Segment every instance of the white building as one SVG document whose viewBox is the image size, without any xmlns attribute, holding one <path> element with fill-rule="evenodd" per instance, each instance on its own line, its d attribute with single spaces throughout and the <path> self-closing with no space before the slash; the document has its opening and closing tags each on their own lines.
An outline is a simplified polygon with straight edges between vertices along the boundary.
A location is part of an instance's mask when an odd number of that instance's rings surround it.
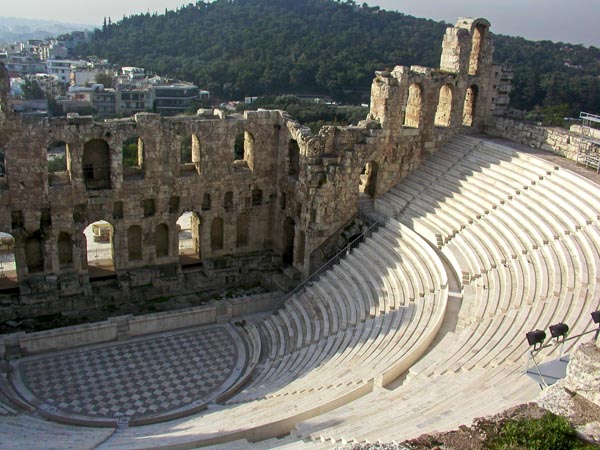
<svg viewBox="0 0 600 450">
<path fill-rule="evenodd" d="M 71 65 L 84 65 L 87 63 L 84 61 L 75 60 L 55 59 L 48 59 L 47 62 L 47 70 L 48 74 L 58 76 L 61 81 L 66 84 L 70 83 L 71 73 Z"/>
</svg>

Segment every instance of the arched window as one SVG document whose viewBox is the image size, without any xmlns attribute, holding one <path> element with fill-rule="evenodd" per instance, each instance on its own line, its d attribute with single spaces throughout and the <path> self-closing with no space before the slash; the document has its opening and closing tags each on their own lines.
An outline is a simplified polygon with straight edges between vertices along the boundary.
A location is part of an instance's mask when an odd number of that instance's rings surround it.
<svg viewBox="0 0 600 450">
<path fill-rule="evenodd" d="M 234 144 L 234 161 L 235 167 L 240 169 L 247 168 L 253 170 L 254 152 L 254 136 L 250 132 L 246 131 L 243 133 L 239 133 L 236 137 Z"/>
<path fill-rule="evenodd" d="M 25 239 L 25 253 L 26 261 L 29 273 L 36 273 L 44 271 L 44 260 L 42 240 L 40 235 L 37 233 Z"/>
<path fill-rule="evenodd" d="M 135 178 L 143 178 L 144 174 L 144 144 L 142 139 L 136 136 L 127 139 L 123 142 L 122 149 L 122 155 L 123 177 L 128 179 Z"/>
<path fill-rule="evenodd" d="M 243 247 L 248 246 L 249 242 L 249 219 L 247 214 L 243 213 L 238 216 L 237 222 L 236 237 L 236 247 Z"/>
<path fill-rule="evenodd" d="M 5 157 L 4 150 L 0 148 L 0 178 L 2 178 L 6 176 L 6 170 Z"/>
<path fill-rule="evenodd" d="M 203 201 L 201 207 L 202 211 L 207 211 L 211 209 L 211 197 L 209 193 L 205 193 L 203 197 Z"/>
<path fill-rule="evenodd" d="M 435 118 L 435 125 L 437 126 L 446 127 L 450 126 L 452 107 L 453 94 L 452 89 L 450 85 L 447 84 L 441 87 L 439 95 L 439 99 L 436 113 Z"/>
<path fill-rule="evenodd" d="M 59 141 L 51 144 L 47 149 L 48 171 L 50 173 L 56 173 L 63 172 L 67 170 L 67 146 L 65 142 Z"/>
<path fill-rule="evenodd" d="M 252 205 L 253 206 L 258 206 L 262 205 L 263 197 L 263 193 L 261 189 L 253 189 L 251 193 Z"/>
<path fill-rule="evenodd" d="M 223 228 L 223 219 L 217 217 L 213 219 L 211 226 L 211 248 L 213 251 L 222 250 L 224 245 Z"/>
<path fill-rule="evenodd" d="M 168 225 L 163 223 L 158 225 L 155 230 L 155 248 L 157 257 L 164 257 L 169 256 L 169 230 Z"/>
<path fill-rule="evenodd" d="M 188 164 L 192 163 L 192 136 L 186 136 L 182 141 L 180 147 L 180 164 Z"/>
<path fill-rule="evenodd" d="M 294 179 L 298 179 L 299 173 L 299 164 L 300 152 L 298 144 L 296 140 L 291 139 L 288 144 L 288 175 L 294 178 Z"/>
<path fill-rule="evenodd" d="M 463 126 L 472 126 L 474 121 L 475 114 L 478 94 L 478 85 L 471 85 L 466 92 L 464 105 L 463 112 Z"/>
<path fill-rule="evenodd" d="M 200 163 L 201 153 L 201 149 L 200 140 L 196 134 L 192 135 L 192 151 L 191 155 L 192 163 L 196 164 L 198 167 Z"/>
<path fill-rule="evenodd" d="M 87 190 L 110 189 L 111 185 L 110 178 L 111 171 L 110 162 L 110 150 L 107 142 L 100 139 L 95 139 L 87 142 L 84 146 L 82 165 L 85 185 Z"/>
<path fill-rule="evenodd" d="M 142 231 L 140 226 L 136 225 L 133 225 L 128 228 L 127 233 L 127 238 L 128 260 L 131 261 L 135 261 L 142 260 L 143 255 L 142 252 Z"/>
<path fill-rule="evenodd" d="M 294 260 L 294 252 L 295 230 L 295 223 L 293 219 L 289 217 L 287 217 L 284 222 L 283 227 L 282 255 L 282 260 L 283 264 L 288 266 L 293 264 Z"/>
<path fill-rule="evenodd" d="M 236 161 L 243 160 L 245 151 L 244 148 L 244 134 L 239 132 L 236 136 L 234 144 L 234 160 Z"/>
<path fill-rule="evenodd" d="M 194 173 L 200 173 L 201 143 L 197 135 L 193 134 L 184 138 L 183 139 L 180 146 L 180 156 L 181 174 L 192 175 Z"/>
<path fill-rule="evenodd" d="M 369 161 L 366 165 L 361 173 L 360 177 L 359 192 L 374 197 L 376 192 L 377 184 L 378 164 L 374 161 Z"/>
<path fill-rule="evenodd" d="M 472 41 L 472 46 L 469 63 L 469 75 L 477 75 L 479 67 L 481 60 L 481 54 L 486 30 L 486 26 L 482 24 L 478 24 L 473 30 Z"/>
<path fill-rule="evenodd" d="M 417 128 L 419 127 L 422 104 L 422 90 L 421 86 L 417 83 L 412 83 L 409 87 L 404 123 L 404 126 L 408 127 Z"/>
<path fill-rule="evenodd" d="M 299 265 L 304 265 L 305 251 L 305 234 L 303 231 L 299 231 L 298 236 L 298 248 L 296 258 L 296 260 Z"/>
<path fill-rule="evenodd" d="M 224 202 L 224 209 L 228 211 L 234 208 L 233 200 L 233 192 L 229 191 L 225 193 Z"/>
<path fill-rule="evenodd" d="M 58 253 L 59 265 L 61 269 L 73 266 L 73 245 L 71 235 L 64 232 L 60 232 L 58 239 Z"/>
</svg>

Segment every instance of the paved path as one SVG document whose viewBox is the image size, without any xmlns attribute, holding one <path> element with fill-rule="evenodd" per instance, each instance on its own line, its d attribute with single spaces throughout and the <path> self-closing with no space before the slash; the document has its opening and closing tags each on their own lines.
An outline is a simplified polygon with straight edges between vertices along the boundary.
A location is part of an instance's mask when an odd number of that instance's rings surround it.
<svg viewBox="0 0 600 450">
<path fill-rule="evenodd" d="M 40 409 L 60 417 L 90 419 L 105 419 L 124 420 L 166 416 L 180 409 L 192 408 L 210 400 L 233 384 L 242 372 L 246 361 L 246 352 L 242 340 L 233 327 L 226 325 L 216 325 L 193 331 L 168 333 L 148 338 L 99 346 L 74 349 L 69 351 L 24 358 L 14 363 L 16 377 L 14 384 L 21 395 Z"/>
</svg>

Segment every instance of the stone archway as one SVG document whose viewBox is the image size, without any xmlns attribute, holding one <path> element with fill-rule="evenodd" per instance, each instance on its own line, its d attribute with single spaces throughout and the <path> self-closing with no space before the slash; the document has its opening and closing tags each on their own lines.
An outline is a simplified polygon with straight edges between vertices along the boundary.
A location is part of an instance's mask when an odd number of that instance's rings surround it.
<svg viewBox="0 0 600 450">
<path fill-rule="evenodd" d="M 156 227 L 155 232 L 155 249 L 157 258 L 168 257 L 170 248 L 169 243 L 169 228 L 167 224 L 161 223 Z"/>
<path fill-rule="evenodd" d="M 371 161 L 366 164 L 361 173 L 360 177 L 359 188 L 359 192 L 373 198 L 376 195 L 377 185 L 378 165 L 375 161 Z"/>
<path fill-rule="evenodd" d="M 85 143 L 83 153 L 82 161 L 84 182 L 87 190 L 111 189 L 111 166 L 109 145 L 106 141 L 99 139 L 94 139 Z"/>
<path fill-rule="evenodd" d="M 217 251 L 222 250 L 224 245 L 224 238 L 223 225 L 224 227 L 223 219 L 219 217 L 215 217 L 212 222 L 211 227 L 211 251 Z"/>
<path fill-rule="evenodd" d="M 16 289 L 19 285 L 17 266 L 16 267 L 15 246 L 15 238 L 9 233 L 0 232 L 0 291 Z"/>
<path fill-rule="evenodd" d="M 144 144 L 142 139 L 136 135 L 123 141 L 122 152 L 123 178 L 129 179 L 144 178 Z"/>
<path fill-rule="evenodd" d="M 101 278 L 115 275 L 114 252 L 113 240 L 114 230 L 113 226 L 107 221 L 100 220 L 92 223 L 85 228 L 83 232 L 85 238 L 86 246 L 87 263 L 89 278 L 92 279 Z"/>
<path fill-rule="evenodd" d="M 466 92 L 463 111 L 463 126 L 468 126 L 470 127 L 474 125 L 476 111 L 477 101 L 479 90 L 477 85 L 471 85 Z"/>
<path fill-rule="evenodd" d="M 202 258 L 201 245 L 201 233 L 202 221 L 199 215 L 194 212 L 184 212 L 177 221 L 178 237 L 178 248 L 180 264 L 184 266 L 196 264 L 200 262 Z"/>
<path fill-rule="evenodd" d="M 140 261 L 143 259 L 142 240 L 142 228 L 138 225 L 133 225 L 128 228 L 127 233 L 127 238 L 128 260 L 131 262 L 136 261 Z"/>
<path fill-rule="evenodd" d="M 73 242 L 70 233 L 60 232 L 57 242 L 58 246 L 58 251 L 59 269 L 73 268 Z"/>
<path fill-rule="evenodd" d="M 295 221 L 289 217 L 285 219 L 283 226 L 282 243 L 282 262 L 284 266 L 288 266 L 293 265 L 294 261 L 294 254 L 295 232 Z"/>
<path fill-rule="evenodd" d="M 414 128 L 419 128 L 420 122 L 420 118 L 422 106 L 423 90 L 420 84 L 414 83 L 409 86 L 404 122 L 404 126 Z"/>
<path fill-rule="evenodd" d="M 485 35 L 487 28 L 484 24 L 478 23 L 480 24 L 476 25 L 472 32 L 472 47 L 469 62 L 469 75 L 478 75 L 478 72 L 481 61 L 481 56 L 483 45 Z"/>
<path fill-rule="evenodd" d="M 438 104 L 435 117 L 435 126 L 445 127 L 449 127 L 451 122 L 452 107 L 453 97 L 453 90 L 450 84 L 446 84 L 440 87 Z"/>
<path fill-rule="evenodd" d="M 44 260 L 43 243 L 42 238 L 39 232 L 38 232 L 26 238 L 24 243 L 25 255 L 28 271 L 30 273 L 38 273 L 44 271 Z"/>
<path fill-rule="evenodd" d="M 298 144 L 296 140 L 292 139 L 288 142 L 288 176 L 289 176 L 296 180 L 298 179 L 300 168 L 300 152 Z"/>
<path fill-rule="evenodd" d="M 236 247 L 247 247 L 249 244 L 249 216 L 245 213 L 243 213 L 238 216 L 236 226 Z"/>
</svg>

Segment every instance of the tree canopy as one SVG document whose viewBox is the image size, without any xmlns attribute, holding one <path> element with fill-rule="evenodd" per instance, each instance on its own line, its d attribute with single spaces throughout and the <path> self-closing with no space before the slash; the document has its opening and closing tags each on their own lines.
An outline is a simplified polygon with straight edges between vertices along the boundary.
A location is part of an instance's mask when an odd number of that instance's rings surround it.
<svg viewBox="0 0 600 450">
<path fill-rule="evenodd" d="M 23 95 L 24 99 L 29 100 L 34 100 L 45 99 L 46 95 L 37 82 L 38 81 L 25 79 L 21 86 L 22 92 L 23 90 Z"/>
<path fill-rule="evenodd" d="M 404 65 L 439 66 L 441 43 L 447 24 L 370 7 L 364 2 L 361 7 L 353 1 L 315 0 L 216 0 L 210 3 L 200 1 L 163 14 L 137 14 L 105 25 L 94 33 L 93 40 L 79 48 L 80 56 L 95 54 L 118 64 L 141 66 L 158 73 L 194 82 L 201 87 L 210 90 L 212 95 L 232 99 L 248 96 L 310 93 L 329 95 L 339 100 L 356 101 L 367 96 L 374 71 Z M 495 62 L 512 64 L 515 74 L 515 88 L 512 98 L 514 107 L 526 109 L 567 103 L 573 112 L 582 109 L 595 111 L 600 103 L 600 49 L 546 41 L 536 42 L 505 36 L 494 36 Z"/>
<path fill-rule="evenodd" d="M 95 77 L 95 82 L 101 84 L 106 88 L 110 88 L 114 87 L 115 78 L 113 74 L 104 72 L 99 72 Z"/>
</svg>

